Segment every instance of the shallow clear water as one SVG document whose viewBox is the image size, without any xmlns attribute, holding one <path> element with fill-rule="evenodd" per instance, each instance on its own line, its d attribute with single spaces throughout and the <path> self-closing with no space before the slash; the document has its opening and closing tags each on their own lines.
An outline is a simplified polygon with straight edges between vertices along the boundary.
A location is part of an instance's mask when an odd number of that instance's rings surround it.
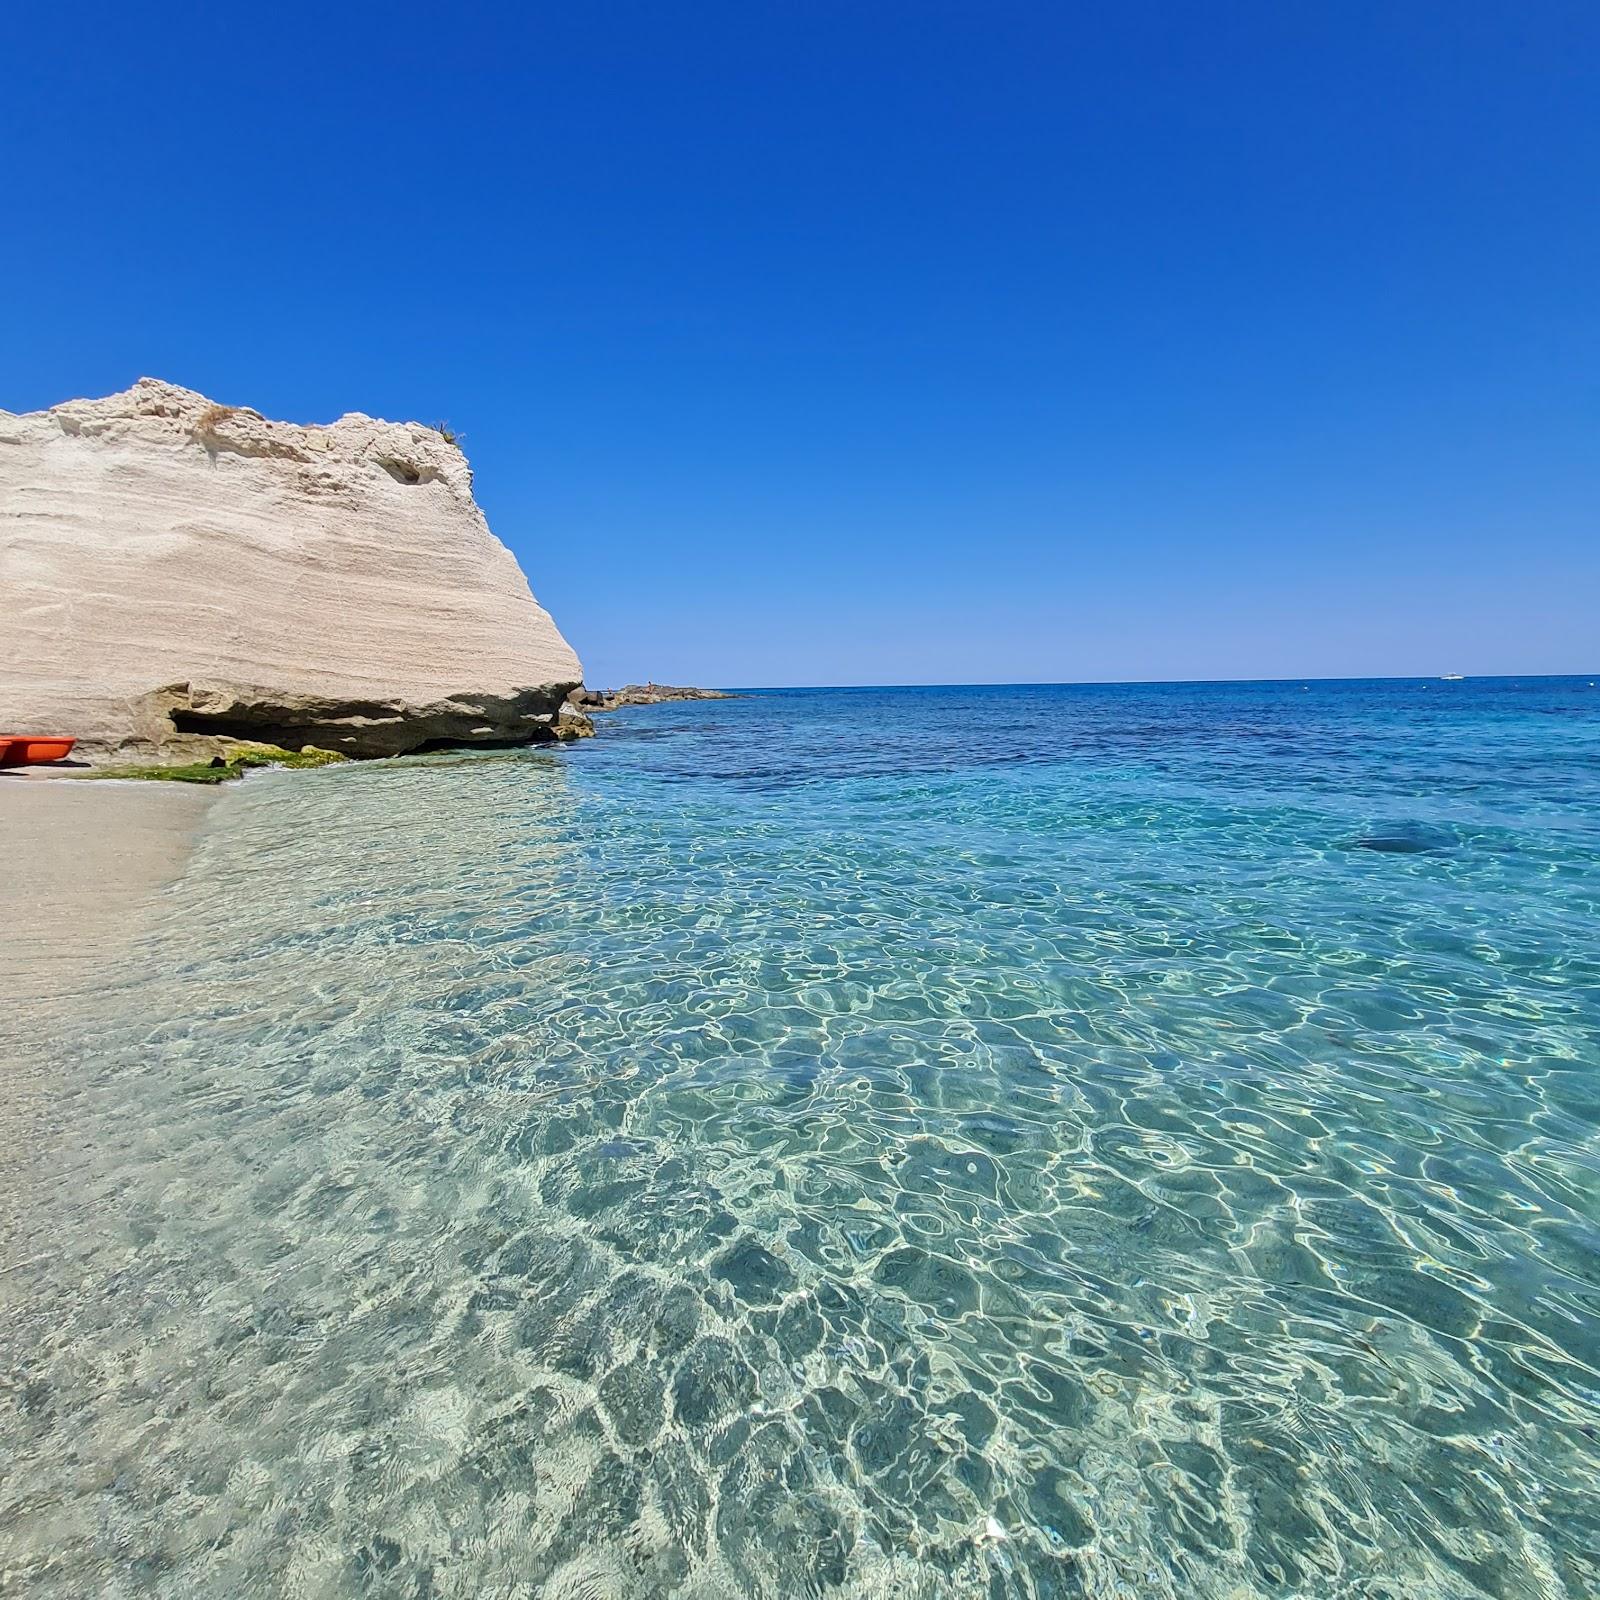
<svg viewBox="0 0 1600 1600">
<path fill-rule="evenodd" d="M 0 1589 L 32 1595 L 802 1596 L 1586 1596 L 1600 1589 L 1600 694 L 1585 680 L 790 693 L 614 714 L 596 741 L 566 752 L 456 756 L 251 779 L 221 803 L 157 939 L 61 1035 L 56 1140 L 4 1293 Z"/>
</svg>

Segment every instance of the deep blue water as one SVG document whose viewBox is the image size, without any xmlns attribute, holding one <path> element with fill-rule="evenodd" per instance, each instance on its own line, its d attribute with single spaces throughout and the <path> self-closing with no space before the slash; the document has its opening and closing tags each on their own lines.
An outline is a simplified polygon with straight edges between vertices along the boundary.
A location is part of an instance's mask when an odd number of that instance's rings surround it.
<svg viewBox="0 0 1600 1600">
<path fill-rule="evenodd" d="M 31 1594 L 1577 1597 L 1600 1589 L 1600 692 L 1588 679 L 792 691 L 612 713 L 597 740 L 567 751 L 434 757 L 251 779 L 221 802 L 157 937 L 63 1036 L 59 1133 L 7 1357 L 0 1570 Z"/>
</svg>

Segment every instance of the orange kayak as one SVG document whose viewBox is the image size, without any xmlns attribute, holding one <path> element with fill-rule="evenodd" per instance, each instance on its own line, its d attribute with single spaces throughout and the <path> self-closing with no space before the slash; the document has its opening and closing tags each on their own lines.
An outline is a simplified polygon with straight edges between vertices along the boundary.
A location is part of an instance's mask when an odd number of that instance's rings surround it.
<svg viewBox="0 0 1600 1600">
<path fill-rule="evenodd" d="M 70 753 L 76 742 L 74 737 L 54 736 L 0 735 L 0 765 L 21 765 L 44 764 L 62 759 Z"/>
</svg>

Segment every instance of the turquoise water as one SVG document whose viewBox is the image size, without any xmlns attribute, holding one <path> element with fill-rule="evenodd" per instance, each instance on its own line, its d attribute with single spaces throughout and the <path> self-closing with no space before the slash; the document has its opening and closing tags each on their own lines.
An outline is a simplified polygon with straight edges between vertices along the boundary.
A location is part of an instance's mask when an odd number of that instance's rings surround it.
<svg viewBox="0 0 1600 1600">
<path fill-rule="evenodd" d="M 1585 680 L 796 693 L 615 713 L 595 741 L 567 752 L 455 755 L 251 779 L 220 802 L 159 932 L 62 1034 L 55 1138 L 6 1292 L 0 1588 L 30 1595 L 605 1596 L 1583 1597 L 1600 1593 L 1600 697 Z"/>
</svg>

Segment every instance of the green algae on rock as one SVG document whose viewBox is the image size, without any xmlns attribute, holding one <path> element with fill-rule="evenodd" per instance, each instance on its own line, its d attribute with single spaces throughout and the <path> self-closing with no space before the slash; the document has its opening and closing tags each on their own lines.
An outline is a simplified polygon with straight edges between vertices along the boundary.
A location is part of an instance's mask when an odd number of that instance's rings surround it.
<svg viewBox="0 0 1600 1600">
<path fill-rule="evenodd" d="M 211 761 L 162 766 L 122 766 L 98 768 L 81 776 L 99 779 L 127 779 L 215 785 L 241 777 L 248 770 L 265 767 L 315 768 L 342 763 L 349 759 L 340 753 L 311 746 L 295 751 L 269 745 L 251 744 L 236 747 L 225 757 L 216 755 Z"/>
</svg>

